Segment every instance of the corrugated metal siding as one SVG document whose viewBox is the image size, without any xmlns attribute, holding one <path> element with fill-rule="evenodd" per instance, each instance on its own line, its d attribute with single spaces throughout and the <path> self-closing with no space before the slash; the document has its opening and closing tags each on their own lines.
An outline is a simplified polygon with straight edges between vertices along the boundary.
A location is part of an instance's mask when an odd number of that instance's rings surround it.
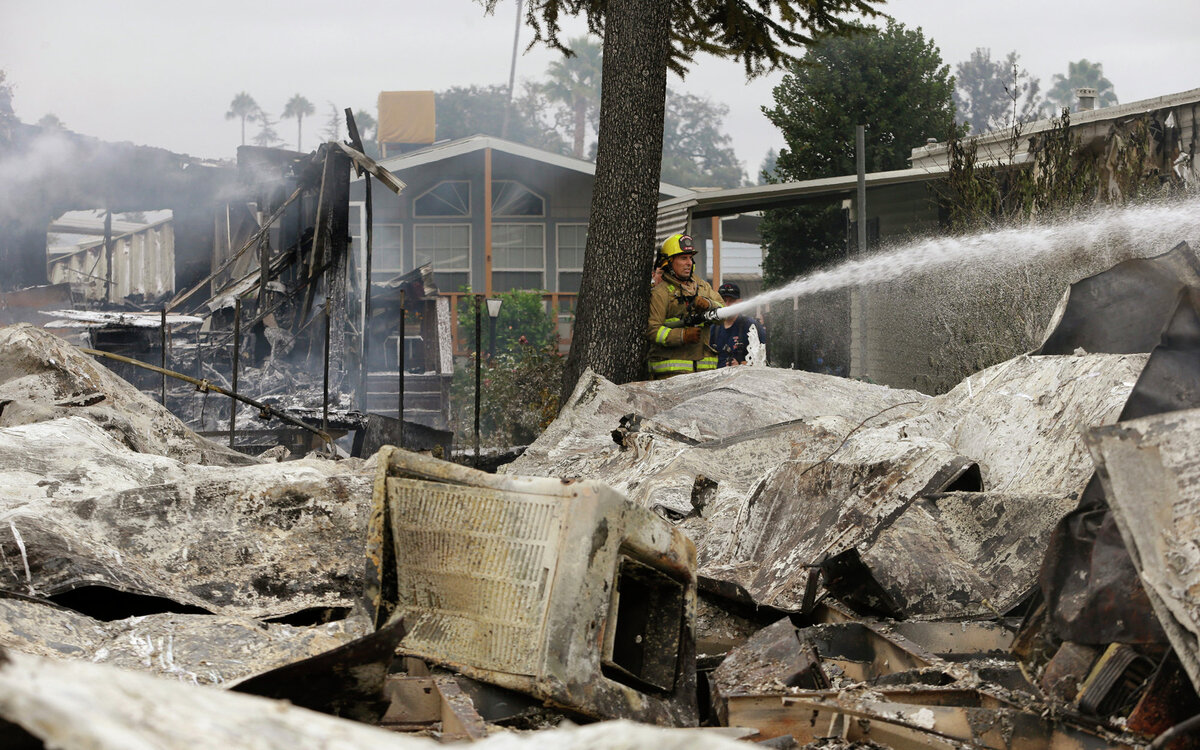
<svg viewBox="0 0 1200 750">
<path fill-rule="evenodd" d="M 133 295 L 141 295 L 147 300 L 160 298 L 174 293 L 174 244 L 173 223 L 166 222 L 113 239 L 113 280 L 112 299 L 120 299 Z M 97 244 L 91 244 L 76 252 L 64 255 L 51 261 L 47 270 L 50 283 L 70 283 L 77 294 L 86 299 L 105 300 L 108 274 L 103 240 Z"/>
<path fill-rule="evenodd" d="M 721 242 L 721 270 L 723 278 L 731 275 L 746 276 L 744 275 L 761 276 L 763 253 L 761 246 L 747 243 Z M 713 264 L 711 256 L 706 259 L 705 273 L 711 278 L 713 270 Z"/>
<path fill-rule="evenodd" d="M 687 233 L 690 207 L 685 205 L 673 207 L 665 211 L 660 209 L 657 219 L 656 232 L 656 246 L 660 246 L 671 235 L 677 233 Z"/>
</svg>

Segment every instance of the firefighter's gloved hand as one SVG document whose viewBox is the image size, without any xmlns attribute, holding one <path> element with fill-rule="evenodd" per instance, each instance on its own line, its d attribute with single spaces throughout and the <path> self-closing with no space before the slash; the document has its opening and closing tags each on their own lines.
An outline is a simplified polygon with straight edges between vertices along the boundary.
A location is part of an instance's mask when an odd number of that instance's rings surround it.
<svg viewBox="0 0 1200 750">
<path fill-rule="evenodd" d="M 693 305 L 696 310 L 703 311 L 708 310 L 712 305 L 712 301 L 702 296 L 698 296 L 694 301 Z"/>
<path fill-rule="evenodd" d="M 691 327 L 683 329 L 682 339 L 685 344 L 695 343 L 699 341 L 701 336 L 701 329 L 698 327 Z"/>
</svg>

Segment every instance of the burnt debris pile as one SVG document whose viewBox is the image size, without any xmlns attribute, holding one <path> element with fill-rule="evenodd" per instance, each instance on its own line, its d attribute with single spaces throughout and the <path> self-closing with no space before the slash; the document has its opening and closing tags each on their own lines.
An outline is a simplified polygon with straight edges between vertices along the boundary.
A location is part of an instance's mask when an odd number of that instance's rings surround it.
<svg viewBox="0 0 1200 750">
<path fill-rule="evenodd" d="M 618 387 L 593 374 L 583 379 L 558 421 L 508 469 L 515 474 L 598 478 L 682 529 L 697 544 L 697 663 L 710 723 L 752 728 L 757 739 L 872 741 L 892 746 L 1141 745 L 1198 713 L 1200 611 L 1196 575 L 1196 409 L 1200 402 L 1200 260 L 1184 243 L 1158 257 L 1131 260 L 1075 284 L 1065 295 L 1040 349 L 974 374 L 946 394 L 935 397 L 810 373 L 743 368 Z"/>
<path fill-rule="evenodd" d="M 0 331 L 0 724 L 17 747 L 194 747 L 198 741 L 259 747 L 425 747 L 445 740 L 585 747 L 885 746 L 890 747 L 1183 747 L 1191 742 L 1187 720 L 1200 712 L 1200 564 L 1200 459 L 1200 260 L 1185 244 L 1157 257 L 1128 261 L 1070 288 L 1040 349 L 976 373 L 937 397 L 819 374 L 747 366 L 619 387 L 588 372 L 555 422 L 518 459 L 493 475 L 391 445 L 389 424 L 374 424 L 360 449 L 367 458 L 268 460 L 218 446 L 78 348 L 28 323 Z"/>
</svg>

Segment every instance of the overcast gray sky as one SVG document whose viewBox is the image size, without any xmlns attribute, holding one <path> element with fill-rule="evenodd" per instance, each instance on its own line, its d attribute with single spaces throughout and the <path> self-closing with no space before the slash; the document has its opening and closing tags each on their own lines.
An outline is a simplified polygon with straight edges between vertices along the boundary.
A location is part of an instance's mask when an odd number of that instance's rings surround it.
<svg viewBox="0 0 1200 750">
<path fill-rule="evenodd" d="M 313 0 L 213 0 L 187 4 L 150 0 L 0 0 L 0 65 L 15 87 L 14 106 L 20 119 L 33 123 L 48 112 L 57 115 L 71 130 L 105 139 L 157 146 L 202 157 L 232 158 L 240 141 L 239 123 L 223 118 L 234 95 L 245 89 L 269 112 L 279 115 L 288 97 L 300 92 L 317 106 L 317 114 L 305 124 L 304 149 L 310 150 L 331 106 L 373 109 L 379 90 L 444 89 L 458 85 L 507 83 L 517 0 L 501 0 L 495 16 L 486 16 L 477 0 L 414 0 L 317 2 Z M 1194 39 L 1200 24 L 1200 0 L 1158 0 L 1136 3 L 1102 0 L 1086 4 L 1067 0 L 893 0 L 882 8 L 908 26 L 921 26 L 952 68 L 978 47 L 989 47 L 996 59 L 1015 49 L 1024 64 L 1048 89 L 1053 73 L 1065 73 L 1068 61 L 1084 58 L 1101 62 L 1122 103 L 1200 87 L 1200 46 Z M 672 77 L 668 85 L 728 105 L 730 112 L 724 126 L 747 173 L 755 173 L 768 149 L 783 146 L 783 140 L 761 113 L 782 73 L 747 83 L 737 62 L 701 59 L 684 82 Z M 540 47 L 517 58 L 517 79 L 540 79 L 554 53 Z M 284 120 L 277 129 L 281 137 L 294 146 L 295 120 Z M 531 36 L 522 28 L 522 51 Z M 568 29 L 581 34 L 582 23 Z"/>
</svg>

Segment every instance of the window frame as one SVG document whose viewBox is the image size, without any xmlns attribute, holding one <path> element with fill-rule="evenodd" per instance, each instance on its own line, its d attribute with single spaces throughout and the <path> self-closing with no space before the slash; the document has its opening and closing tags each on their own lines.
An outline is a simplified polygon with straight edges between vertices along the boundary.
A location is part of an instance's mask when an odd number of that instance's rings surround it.
<svg viewBox="0 0 1200 750">
<path fill-rule="evenodd" d="M 411 206 L 413 219 L 469 219 L 472 215 L 471 180 L 442 180 L 419 195 L 413 197 Z M 422 199 L 432 194 L 445 185 L 465 185 L 466 207 L 465 212 L 455 213 L 433 213 L 425 214 L 420 211 L 418 205 Z M 449 203 L 439 198 L 442 204 L 450 207 Z"/>
<path fill-rule="evenodd" d="M 588 222 L 566 222 L 556 225 L 555 239 L 556 269 L 556 289 L 560 292 L 571 294 L 575 294 L 579 292 L 563 292 L 562 273 L 578 273 L 582 279 L 583 267 L 583 254 L 586 250 L 586 245 L 588 226 Z M 564 266 L 562 260 L 562 228 L 576 228 L 581 226 L 584 231 L 583 242 L 579 267 L 569 266 Z"/>
<path fill-rule="evenodd" d="M 546 201 L 545 197 L 518 180 L 492 180 L 493 189 L 492 210 L 492 216 L 511 220 L 522 219 L 546 218 Z M 537 198 L 540 203 L 541 209 L 539 213 L 533 214 L 510 214 L 502 213 L 496 210 L 496 203 L 502 191 L 497 190 L 497 186 L 514 185 L 518 186 L 527 193 Z M 543 245 L 545 239 L 543 235 Z"/>
<path fill-rule="evenodd" d="M 509 272 L 514 273 L 538 273 L 541 278 L 541 285 L 536 288 L 540 290 L 546 290 L 546 274 L 547 258 L 546 227 L 544 223 L 538 222 L 492 222 L 492 277 L 493 287 L 496 286 L 496 274 Z M 497 230 L 510 228 L 508 227 L 520 227 L 524 230 L 532 227 L 540 230 L 541 240 L 541 267 L 527 267 L 501 266 L 497 264 L 498 253 L 496 244 Z M 528 287 L 520 287 L 525 290 Z"/>
</svg>

